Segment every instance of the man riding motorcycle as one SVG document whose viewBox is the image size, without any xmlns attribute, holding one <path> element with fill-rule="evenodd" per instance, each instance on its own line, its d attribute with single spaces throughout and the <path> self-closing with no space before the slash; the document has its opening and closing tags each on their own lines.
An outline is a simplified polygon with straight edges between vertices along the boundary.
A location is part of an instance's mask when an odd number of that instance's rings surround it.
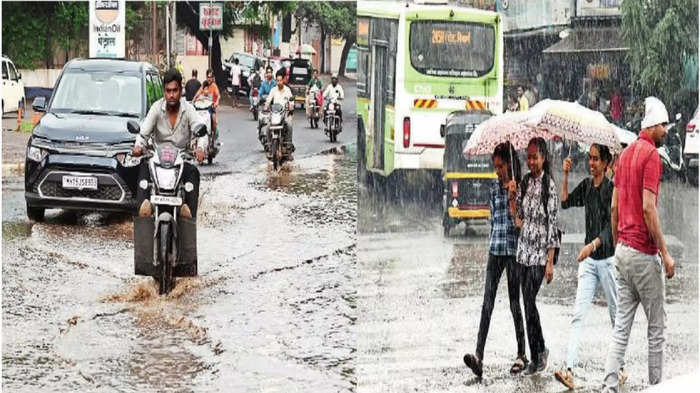
<svg viewBox="0 0 700 393">
<path fill-rule="evenodd" d="M 273 72 L 272 67 L 268 66 L 265 73 L 265 80 L 261 83 L 259 93 L 262 100 L 265 100 L 272 90 L 276 85 L 276 81 L 273 77 Z"/>
<path fill-rule="evenodd" d="M 338 101 L 338 102 L 342 102 L 344 96 L 344 92 L 342 86 L 338 82 L 338 78 L 337 74 L 333 74 L 331 78 L 331 84 L 327 86 L 326 90 L 324 90 L 323 97 L 325 101 L 327 99 L 326 103 L 326 107 L 331 104 L 334 99 Z M 339 108 L 337 111 L 339 117 L 342 123 L 342 109 Z M 324 124 L 326 120 L 324 115 Z"/>
<path fill-rule="evenodd" d="M 273 88 L 266 100 L 266 108 L 268 108 L 274 103 L 289 107 L 286 115 L 284 133 L 284 141 L 290 145 L 290 151 L 294 153 L 295 149 L 293 142 L 293 129 L 292 125 L 294 102 L 289 100 L 293 100 L 294 96 L 290 88 L 285 85 L 285 77 L 283 72 L 279 71 L 276 76 L 276 87 Z M 293 160 L 291 153 L 289 160 Z"/>
<path fill-rule="evenodd" d="M 153 138 L 156 143 L 172 142 L 176 147 L 190 150 L 193 130 L 202 123 L 199 116 L 193 107 L 182 98 L 182 75 L 174 68 L 167 72 L 164 78 L 164 97 L 156 101 L 151 107 L 141 127 L 132 151 L 132 156 L 137 157 L 141 156 L 146 148 L 148 139 Z M 185 194 L 185 201 L 180 210 L 180 216 L 187 218 L 196 218 L 200 177 L 198 169 L 192 164 L 185 162 L 182 175 L 183 181 L 193 183 L 193 190 Z M 137 200 L 139 204 L 139 217 L 150 217 L 154 211 L 149 199 L 151 190 L 149 185 L 145 189 L 140 186 L 142 179 L 151 182 L 151 178 L 147 160 L 143 159 L 140 161 L 137 192 Z M 197 139 L 197 146 L 195 150 L 196 161 L 201 164 L 205 157 L 206 136 Z"/>
<path fill-rule="evenodd" d="M 309 93 L 311 89 L 311 88 L 315 86 L 320 92 L 322 89 L 322 81 L 319 79 L 318 74 L 318 70 L 314 69 L 312 75 L 312 77 L 307 84 L 305 94 L 307 97 Z M 306 111 L 307 117 L 310 116 L 310 109 L 308 105 L 306 107 Z"/>
</svg>

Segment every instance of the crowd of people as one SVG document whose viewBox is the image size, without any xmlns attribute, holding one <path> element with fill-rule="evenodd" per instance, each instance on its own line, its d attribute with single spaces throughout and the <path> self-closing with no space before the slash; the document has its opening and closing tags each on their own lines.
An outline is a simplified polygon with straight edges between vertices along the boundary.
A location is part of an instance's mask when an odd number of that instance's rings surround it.
<svg viewBox="0 0 700 393">
<path fill-rule="evenodd" d="M 526 163 L 529 173 L 521 176 L 521 166 L 515 150 L 508 142 L 497 145 L 491 157 L 498 177 L 490 188 L 491 232 L 482 309 L 475 352 L 464 355 L 464 363 L 480 378 L 483 373 L 484 351 L 498 284 L 503 272 L 507 273 L 509 302 L 515 330 L 517 350 L 510 372 L 532 374 L 543 372 L 547 368 L 549 352 L 545 339 L 547 320 L 541 318 L 537 306 L 537 295 L 543 281 L 550 283 L 554 279 L 561 239 L 559 210 L 583 206 L 586 226 L 585 243 L 578 253 L 578 282 L 565 364 L 554 373 L 554 378 L 570 389 L 575 388 L 575 371 L 578 364 L 578 346 L 584 319 L 590 308 L 597 286 L 603 289 L 612 328 L 606 337 L 609 347 L 606 357 L 600 359 L 605 371 L 602 377 L 603 392 L 617 392 L 628 376 L 625 370 L 625 354 L 636 310 L 641 305 L 648 321 L 647 334 L 649 351 L 648 380 L 653 386 L 662 379 L 665 319 L 664 306 L 664 279 L 673 278 L 675 263 L 666 246 L 657 210 L 661 169 L 661 161 L 655 146 L 663 140 L 669 120 L 665 105 L 653 96 L 645 99 L 645 113 L 639 139 L 627 147 L 615 163 L 608 147 L 594 143 L 589 150 L 589 175 L 569 193 L 568 178 L 572 160 L 566 159 L 561 163 L 564 175 L 561 186 L 557 187 L 552 172 L 552 163 L 544 138 L 534 138 L 528 143 Z M 525 327 L 519 299 L 522 294 L 525 317 Z M 611 165 L 615 165 L 613 179 L 607 177 Z M 526 353 L 525 336 L 529 345 L 529 360 Z"/>
</svg>

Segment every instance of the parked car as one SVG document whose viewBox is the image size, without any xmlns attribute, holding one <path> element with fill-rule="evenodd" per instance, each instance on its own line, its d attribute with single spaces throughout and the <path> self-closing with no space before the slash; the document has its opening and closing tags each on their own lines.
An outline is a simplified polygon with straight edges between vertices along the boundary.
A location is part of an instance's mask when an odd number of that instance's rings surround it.
<svg viewBox="0 0 700 393">
<path fill-rule="evenodd" d="M 133 146 L 136 137 L 127 131 L 127 120 L 134 119 L 141 122 L 152 104 L 162 96 L 162 82 L 157 69 L 150 63 L 108 59 L 77 59 L 68 62 L 64 67 L 47 104 L 45 97 L 37 97 L 32 104 L 33 110 L 46 113 L 34 129 L 27 145 L 25 165 L 25 196 L 28 218 L 37 221 L 42 221 L 46 209 L 54 208 L 135 212 L 135 200 L 139 161 L 128 159 L 127 154 Z"/>
<path fill-rule="evenodd" d="M 698 186 L 698 161 L 700 150 L 700 117 L 699 106 L 695 111 L 691 119 L 686 125 L 686 129 L 684 158 L 687 170 L 687 177 L 689 182 L 695 186 Z"/>
<path fill-rule="evenodd" d="M 13 63 L 9 58 L 3 55 L 2 58 L 2 114 L 18 111 L 19 107 L 26 111 L 25 102 L 26 98 L 25 95 L 24 84 L 22 79 L 22 75 L 18 72 Z"/>
<path fill-rule="evenodd" d="M 223 63 L 223 67 L 227 74 L 227 79 L 230 86 L 231 82 L 230 73 L 235 58 L 239 59 L 239 65 L 241 68 L 241 85 L 240 89 L 248 97 L 250 88 L 248 85 L 247 78 L 249 77 L 251 70 L 258 70 L 262 65 L 262 60 L 257 56 L 247 53 L 235 52 Z"/>
</svg>

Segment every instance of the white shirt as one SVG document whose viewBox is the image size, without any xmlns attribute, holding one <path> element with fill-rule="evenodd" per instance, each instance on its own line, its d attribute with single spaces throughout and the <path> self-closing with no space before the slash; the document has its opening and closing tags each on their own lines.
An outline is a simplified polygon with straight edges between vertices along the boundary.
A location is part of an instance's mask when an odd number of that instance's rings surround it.
<svg viewBox="0 0 700 393">
<path fill-rule="evenodd" d="M 240 81 L 241 73 L 241 69 L 239 65 L 233 64 L 230 72 L 232 80 L 232 85 L 236 86 L 240 86 L 241 84 L 241 79 Z"/>
<path fill-rule="evenodd" d="M 342 86 L 338 83 L 335 87 L 331 84 L 328 85 L 323 94 L 324 98 L 335 99 L 333 98 L 342 100 L 344 97 L 344 92 Z"/>
<path fill-rule="evenodd" d="M 268 96 L 266 102 L 267 105 L 271 105 L 274 103 L 280 104 L 282 105 L 289 104 L 289 100 L 294 97 L 289 87 L 285 85 L 281 92 L 278 86 L 274 87 Z M 291 116 L 291 113 L 288 112 L 288 115 Z"/>
</svg>

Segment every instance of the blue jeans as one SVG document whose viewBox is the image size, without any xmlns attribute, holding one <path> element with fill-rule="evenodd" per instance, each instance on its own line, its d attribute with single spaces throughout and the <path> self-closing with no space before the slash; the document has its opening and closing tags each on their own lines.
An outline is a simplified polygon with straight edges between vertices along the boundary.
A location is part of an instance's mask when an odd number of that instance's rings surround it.
<svg viewBox="0 0 700 393">
<path fill-rule="evenodd" d="M 602 288 L 608 306 L 608 310 L 612 326 L 614 327 L 618 298 L 616 284 L 616 274 L 614 257 L 600 260 L 596 260 L 589 257 L 580 263 L 578 267 L 578 284 L 575 305 L 575 309 L 574 316 L 571 322 L 571 332 L 568 346 L 567 367 L 573 370 L 578 360 L 577 355 L 578 345 L 582 330 L 584 318 L 592 303 L 596 291 L 599 283 Z"/>
</svg>

